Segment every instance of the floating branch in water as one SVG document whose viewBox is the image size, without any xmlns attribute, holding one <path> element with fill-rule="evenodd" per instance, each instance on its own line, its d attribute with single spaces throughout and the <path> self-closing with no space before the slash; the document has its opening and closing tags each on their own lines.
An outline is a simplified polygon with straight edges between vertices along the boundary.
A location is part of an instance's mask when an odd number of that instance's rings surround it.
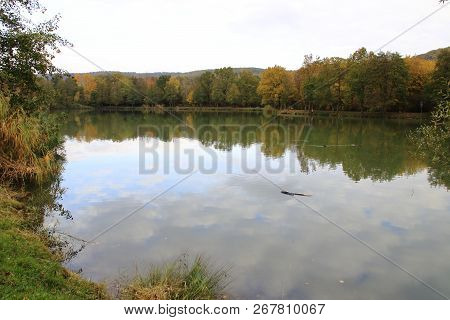
<svg viewBox="0 0 450 320">
<path fill-rule="evenodd" d="M 296 196 L 294 195 L 301 196 L 309 197 L 312 195 L 309 195 L 301 193 L 294 193 L 282 190 L 281 193 L 284 194 L 291 196 Z"/>
</svg>

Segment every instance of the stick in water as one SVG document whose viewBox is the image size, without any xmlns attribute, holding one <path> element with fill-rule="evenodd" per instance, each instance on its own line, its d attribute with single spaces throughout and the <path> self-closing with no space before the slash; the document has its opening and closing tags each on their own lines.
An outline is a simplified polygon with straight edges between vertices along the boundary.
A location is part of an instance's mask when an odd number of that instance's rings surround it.
<svg viewBox="0 0 450 320">
<path fill-rule="evenodd" d="M 294 193 L 286 191 L 285 192 L 284 190 L 280 192 L 283 194 L 285 194 L 291 196 L 295 196 L 295 195 L 299 196 L 303 196 L 310 197 L 311 195 L 304 194 L 300 193 Z"/>
</svg>

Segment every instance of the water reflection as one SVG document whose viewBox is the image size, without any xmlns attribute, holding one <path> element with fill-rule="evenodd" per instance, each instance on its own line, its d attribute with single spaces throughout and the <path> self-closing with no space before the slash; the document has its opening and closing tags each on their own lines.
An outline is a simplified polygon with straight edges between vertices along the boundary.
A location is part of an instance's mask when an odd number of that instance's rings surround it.
<svg viewBox="0 0 450 320">
<path fill-rule="evenodd" d="M 276 161 L 289 155 L 296 156 L 295 173 L 285 172 L 267 176 L 285 189 L 313 194 L 306 202 L 385 254 L 445 294 L 450 295 L 450 268 L 448 240 L 450 235 L 450 200 L 445 188 L 430 188 L 425 164 L 416 160 L 410 155 L 405 132 L 417 124 L 403 121 L 312 119 L 279 120 L 270 130 L 291 124 L 313 126 L 305 148 L 295 139 L 284 139 L 284 144 L 275 144 L 263 134 L 249 139 L 233 134 L 233 125 L 245 124 L 259 126 L 267 120 L 257 115 L 247 114 L 182 114 L 183 119 L 193 127 L 208 124 L 226 132 L 218 136 L 191 136 L 171 116 L 116 113 L 102 114 L 71 114 L 65 130 L 67 162 L 63 176 L 63 185 L 67 190 L 63 199 L 64 206 L 72 212 L 73 220 L 60 221 L 60 230 L 88 240 L 181 178 L 173 171 L 169 174 L 139 175 L 138 125 L 168 125 L 174 128 L 158 138 L 168 145 L 178 143 L 185 147 L 195 148 L 199 143 L 213 147 L 223 156 L 243 148 L 263 152 L 266 161 Z M 204 253 L 220 264 L 232 265 L 233 282 L 230 291 L 236 298 L 355 299 L 379 299 L 440 298 L 436 294 L 367 249 L 256 175 L 243 173 L 229 174 L 219 172 L 214 175 L 196 174 L 100 238 L 71 261 L 70 267 L 84 270 L 84 275 L 96 279 L 113 279 L 123 270 L 130 270 L 177 256 L 183 252 Z M 347 148 L 314 146 L 343 144 L 359 146 Z"/>
<path fill-rule="evenodd" d="M 180 116 L 195 129 L 204 128 L 194 132 L 184 126 L 176 119 L 167 115 L 155 114 L 139 114 L 115 113 L 99 114 L 83 113 L 72 115 L 72 120 L 68 124 L 66 134 L 77 141 L 110 140 L 117 142 L 138 138 L 138 128 L 147 125 L 166 129 L 159 132 L 158 139 L 167 142 L 179 137 L 194 138 L 205 146 L 224 151 L 230 151 L 236 146 L 247 148 L 253 144 L 260 143 L 263 154 L 268 157 L 282 157 L 286 151 L 294 149 L 297 153 L 302 171 L 306 173 L 315 170 L 317 165 L 335 167 L 340 164 L 345 172 L 353 181 L 369 178 L 375 181 L 391 180 L 398 175 L 413 174 L 426 168 L 425 164 L 411 155 L 412 150 L 405 133 L 417 126 L 416 122 L 403 120 L 355 119 L 315 118 L 278 119 L 265 126 L 264 131 L 257 128 L 266 123 L 268 119 L 252 114 L 212 114 L 206 113 Z M 285 137 L 287 131 L 294 126 L 298 128 L 300 136 L 292 135 Z M 309 137 L 304 136 L 306 126 L 312 128 Z M 240 132 L 242 124 L 246 126 L 246 130 L 251 132 Z M 280 139 L 272 139 L 275 130 Z M 299 141 L 298 137 L 307 138 L 307 142 Z M 353 145 L 358 147 L 334 147 Z"/>
</svg>

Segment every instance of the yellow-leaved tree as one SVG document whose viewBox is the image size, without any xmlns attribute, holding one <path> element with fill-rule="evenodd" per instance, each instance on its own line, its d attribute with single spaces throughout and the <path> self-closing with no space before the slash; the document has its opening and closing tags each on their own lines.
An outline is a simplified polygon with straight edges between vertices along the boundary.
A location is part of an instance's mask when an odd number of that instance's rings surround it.
<svg viewBox="0 0 450 320">
<path fill-rule="evenodd" d="M 431 60 L 427 60 L 419 57 L 406 57 L 405 62 L 408 69 L 409 76 L 407 85 L 408 95 L 408 104 L 412 109 L 408 111 L 428 111 L 432 108 L 432 104 L 426 93 L 426 88 L 430 83 L 436 64 L 436 62 Z"/>
<path fill-rule="evenodd" d="M 261 79 L 259 85 L 257 89 L 258 94 L 262 97 L 262 103 L 265 105 L 271 105 L 276 108 L 285 108 L 287 104 L 292 97 L 294 92 L 293 75 L 284 68 L 280 66 L 275 66 L 267 68 L 261 75 Z"/>
</svg>

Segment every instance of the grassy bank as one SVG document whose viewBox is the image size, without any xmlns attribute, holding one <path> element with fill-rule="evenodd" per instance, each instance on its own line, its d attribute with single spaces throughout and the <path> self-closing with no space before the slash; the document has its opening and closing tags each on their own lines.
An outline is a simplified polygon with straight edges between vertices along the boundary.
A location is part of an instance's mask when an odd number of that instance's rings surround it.
<svg viewBox="0 0 450 320">
<path fill-rule="evenodd" d="M 88 281 L 62 267 L 62 254 L 56 250 L 50 250 L 55 244 L 53 239 L 36 222 L 42 220 L 43 213 L 37 209 L 26 205 L 22 199 L 25 195 L 0 186 L 0 299 L 101 299 L 106 297 L 105 290 L 101 285 Z"/>
<path fill-rule="evenodd" d="M 33 205 L 28 201 L 29 195 L 24 192 L 25 186 L 31 184 L 39 184 L 47 177 L 60 174 L 62 159 L 61 149 L 62 141 L 58 131 L 58 120 L 47 113 L 37 113 L 29 114 L 20 108 L 11 108 L 9 100 L 0 94 L 0 232 L 0 299 L 96 299 L 105 297 L 105 290 L 99 285 L 83 279 L 79 276 L 67 270 L 62 266 L 63 254 L 60 243 L 43 228 L 44 212 L 44 207 L 39 205 Z"/>
</svg>

